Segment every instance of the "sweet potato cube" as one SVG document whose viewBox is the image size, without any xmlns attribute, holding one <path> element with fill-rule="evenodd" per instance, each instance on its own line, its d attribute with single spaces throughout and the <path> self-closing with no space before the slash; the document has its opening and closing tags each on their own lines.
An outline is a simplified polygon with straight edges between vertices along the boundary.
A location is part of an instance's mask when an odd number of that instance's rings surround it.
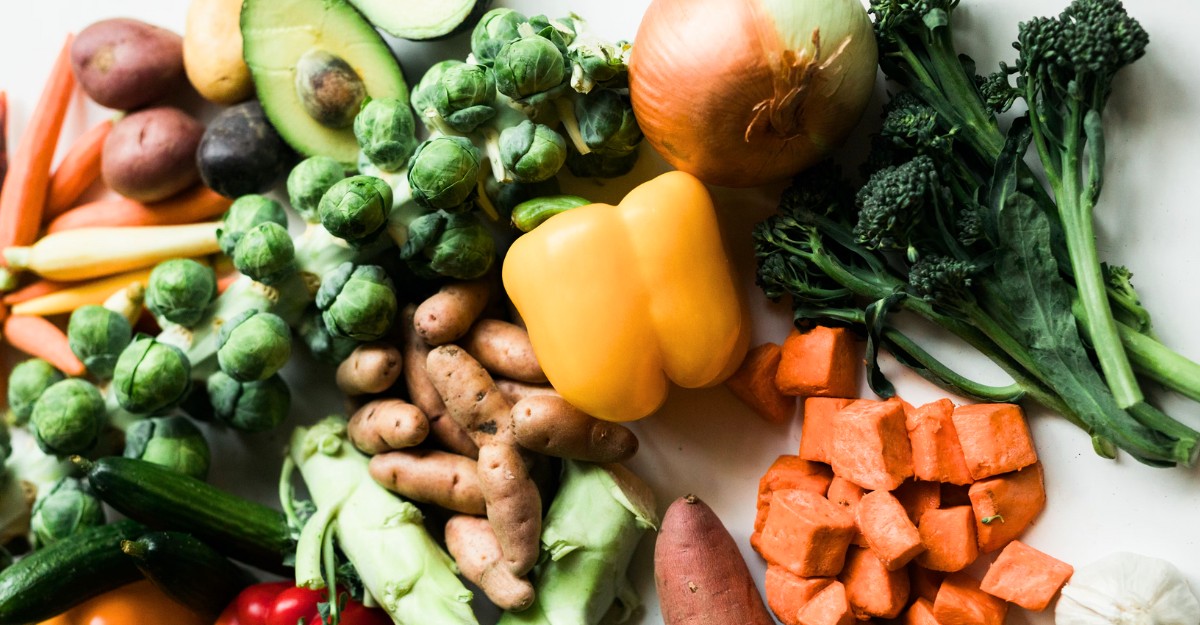
<svg viewBox="0 0 1200 625">
<path fill-rule="evenodd" d="M 899 403 L 867 400 L 858 400 L 834 415 L 834 428 L 830 458 L 834 474 L 841 476 L 869 490 L 893 490 L 913 475 L 911 450 L 907 434 L 903 409 Z"/>
<path fill-rule="evenodd" d="M 799 612 L 802 607 L 814 598 L 817 594 L 836 580 L 831 577 L 801 578 L 783 568 L 775 565 L 769 565 L 765 574 L 764 591 L 768 604 L 778 620 L 785 625 L 797 625 Z"/>
<path fill-rule="evenodd" d="M 938 589 L 945 577 L 945 573 L 928 569 L 915 562 L 909 565 L 908 569 L 912 596 L 928 600 L 931 604 L 935 600 Z"/>
<path fill-rule="evenodd" d="M 964 405 L 956 407 L 953 412 L 952 419 L 970 476 L 977 480 L 1017 470 L 1035 463 L 1037 459 L 1030 432 L 1021 408 L 1014 404 L 997 404 Z"/>
<path fill-rule="evenodd" d="M 846 588 L 839 581 L 833 581 L 801 608 L 797 616 L 797 622 L 801 625 L 851 625 L 856 621 L 848 600 Z"/>
<path fill-rule="evenodd" d="M 1022 534 L 1044 508 L 1046 503 L 1041 464 L 1035 464 L 1022 470 L 985 479 L 972 484 L 968 493 L 975 516 L 977 537 L 980 550 L 987 553 L 1001 548 Z"/>
<path fill-rule="evenodd" d="M 828 500 L 844 510 L 854 518 L 856 507 L 866 493 L 866 490 L 850 481 L 835 475 L 832 479 L 826 495 Z M 868 544 L 856 526 L 852 544 L 864 547 Z"/>
<path fill-rule="evenodd" d="M 895 571 L 902 568 L 924 549 L 917 527 L 910 520 L 902 504 L 888 491 L 872 491 L 864 496 L 856 507 L 855 516 L 857 526 L 871 550 L 883 564 L 888 571 Z"/>
<path fill-rule="evenodd" d="M 1073 574 L 1073 567 L 1015 539 L 1006 546 L 989 568 L 980 585 L 981 590 L 1027 609 L 1035 611 L 1044 610 Z"/>
<path fill-rule="evenodd" d="M 794 489 L 807 490 L 824 496 L 833 476 L 827 465 L 802 460 L 792 455 L 780 455 L 760 479 L 754 530 L 749 540 L 757 552 L 762 529 L 765 524 L 773 492 Z"/>
<path fill-rule="evenodd" d="M 906 413 L 907 418 L 906 425 L 912 451 L 914 476 L 921 480 L 959 484 L 967 484 L 973 481 L 967 466 L 952 416 L 955 409 L 953 403 L 946 398 L 922 406 Z"/>
<path fill-rule="evenodd" d="M 862 356 L 857 351 L 853 335 L 848 329 L 817 326 L 804 331 L 794 329 L 785 340 L 775 381 L 780 392 L 789 395 L 808 397 L 852 397 L 857 395 L 858 385 L 858 372 L 861 368 Z"/>
<path fill-rule="evenodd" d="M 724 382 L 731 392 L 740 400 L 763 418 L 772 423 L 787 423 L 794 417 L 796 406 L 795 398 L 780 392 L 775 384 L 775 378 L 783 351 L 780 345 L 772 343 L 766 343 L 750 349 L 737 371 Z"/>
<path fill-rule="evenodd" d="M 926 510 L 941 508 L 941 483 L 918 480 L 908 480 L 892 493 L 900 502 L 904 508 L 909 518 L 914 524 L 918 523 Z"/>
<path fill-rule="evenodd" d="M 838 579 L 846 586 L 847 596 L 856 619 L 866 620 L 872 617 L 891 618 L 898 616 L 907 604 L 910 590 L 910 585 L 907 573 L 903 568 L 895 571 L 889 571 L 878 557 L 869 549 L 851 547 L 847 555 L 845 567 Z"/>
<path fill-rule="evenodd" d="M 834 576 L 842 569 L 847 549 L 855 531 L 853 517 L 821 496 L 811 492 L 800 490 L 775 491 L 760 541 L 761 553 L 768 563 L 782 566 L 792 573 L 802 577 Z"/>
<path fill-rule="evenodd" d="M 947 577 L 941 586 L 934 602 L 933 614 L 939 625 L 1003 625 L 1007 611 L 1007 603 L 980 590 L 978 581 L 963 573 L 956 573 Z"/>
<path fill-rule="evenodd" d="M 917 599 L 905 612 L 901 620 L 901 625 L 940 625 L 933 615 L 933 604 L 931 600 L 922 597 Z"/>
<path fill-rule="evenodd" d="M 853 399 L 826 397 L 809 397 L 804 400 L 802 416 L 802 428 L 799 452 L 799 456 L 803 459 L 829 464 L 829 453 L 832 446 L 833 420 L 835 414 L 852 403 Z"/>
<path fill-rule="evenodd" d="M 974 562 L 979 554 L 975 519 L 971 506 L 959 506 L 950 508 L 925 511 L 917 528 L 925 551 L 917 556 L 917 562 L 920 566 L 936 571 L 951 572 L 960 571 Z"/>
</svg>

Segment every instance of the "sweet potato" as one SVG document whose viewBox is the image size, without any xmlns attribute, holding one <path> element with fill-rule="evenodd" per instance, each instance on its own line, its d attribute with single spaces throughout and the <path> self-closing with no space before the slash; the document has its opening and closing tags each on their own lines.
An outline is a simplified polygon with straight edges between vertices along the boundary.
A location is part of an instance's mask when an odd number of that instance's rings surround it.
<svg viewBox="0 0 1200 625">
<path fill-rule="evenodd" d="M 482 515 L 486 512 L 475 461 L 460 455 L 435 450 L 411 449 L 376 454 L 370 459 L 369 470 L 374 480 L 389 490 L 415 501 L 434 504 L 452 511 L 473 515 Z"/>
<path fill-rule="evenodd" d="M 768 565 L 764 583 L 764 592 L 768 605 L 775 616 L 784 625 L 797 625 L 799 610 L 826 587 L 836 580 L 831 577 L 805 578 L 799 577 L 777 565 Z"/>
<path fill-rule="evenodd" d="M 797 615 L 797 622 L 801 625 L 852 625 L 856 620 L 849 602 L 846 589 L 841 582 L 835 581 L 827 586 L 810 601 L 802 607 Z"/>
<path fill-rule="evenodd" d="M 1014 404 L 975 404 L 956 407 L 952 414 L 953 423 L 961 446 L 968 471 L 973 479 L 977 480 L 1021 469 L 1036 462 L 1037 456 L 1028 427 L 1021 408 Z"/>
<path fill-rule="evenodd" d="M 829 501 L 845 511 L 853 518 L 856 507 L 867 491 L 860 486 L 850 481 L 835 475 L 831 481 L 826 496 Z M 867 546 L 865 539 L 856 527 L 851 543 L 858 546 Z"/>
<path fill-rule="evenodd" d="M 403 360 L 399 349 L 387 343 L 377 342 L 360 345 L 337 368 L 335 380 L 338 387 L 343 393 L 351 396 L 382 393 L 392 386 L 401 375 Z"/>
<path fill-rule="evenodd" d="M 854 338 L 847 329 L 816 326 L 805 331 L 794 329 L 785 340 L 776 376 L 776 386 L 783 394 L 807 397 L 852 397 L 857 395 L 858 385 L 858 372 L 861 368 L 861 355 L 857 353 Z"/>
<path fill-rule="evenodd" d="M 772 496 L 777 491 L 794 489 L 807 490 L 824 496 L 833 477 L 827 466 L 799 459 L 797 456 L 781 455 L 771 465 L 760 480 L 758 494 L 754 530 L 750 537 L 750 544 L 758 552 L 762 529 L 765 525 Z"/>
<path fill-rule="evenodd" d="M 1035 464 L 1022 470 L 981 480 L 971 486 L 969 496 L 974 513 L 979 547 L 982 552 L 988 553 L 1001 548 L 1021 534 L 1044 509 L 1046 501 L 1041 464 Z"/>
<path fill-rule="evenodd" d="M 945 579 L 934 602 L 933 614 L 939 625 L 1003 625 L 1007 612 L 1007 603 L 980 590 L 978 581 L 963 573 L 954 573 Z"/>
<path fill-rule="evenodd" d="M 829 464 L 829 453 L 832 447 L 833 430 L 833 418 L 836 413 L 853 403 L 854 399 L 838 398 L 812 397 L 804 399 L 802 429 L 799 452 L 802 459 Z"/>
<path fill-rule="evenodd" d="M 638 451 L 638 440 L 632 431 L 620 424 L 597 419 L 579 410 L 558 395 L 541 395 L 526 398 L 516 403 L 512 409 L 512 425 L 517 443 L 530 451 L 561 458 L 600 463 L 610 463 L 628 460 Z"/>
<path fill-rule="evenodd" d="M 932 610 L 932 603 L 935 599 L 938 589 L 945 577 L 945 573 L 928 569 L 914 562 L 909 565 L 908 570 L 910 582 L 910 595 L 915 598 L 922 598 L 928 601 Z"/>
<path fill-rule="evenodd" d="M 1073 567 L 1015 539 L 1006 546 L 989 568 L 980 585 L 980 589 L 994 596 L 1033 611 L 1044 611 L 1073 574 Z"/>
<path fill-rule="evenodd" d="M 548 382 L 546 376 L 538 362 L 527 332 L 518 326 L 504 321 L 493 319 L 479 319 L 458 342 L 465 349 L 473 356 L 493 375 L 536 384 Z"/>
<path fill-rule="evenodd" d="M 668 509 L 663 519 L 654 550 L 655 579 L 664 625 L 770 625 L 774 624 L 734 540 L 715 513 L 697 497 L 689 496 L 675 500 Z"/>
<path fill-rule="evenodd" d="M 348 422 L 347 431 L 348 436 L 357 449 L 367 454 L 376 454 L 391 450 L 408 448 L 418 445 L 425 440 L 429 432 L 429 423 L 422 411 L 414 405 L 396 398 L 383 398 L 368 402 L 354 411 Z"/>
<path fill-rule="evenodd" d="M 918 528 L 925 551 L 917 557 L 917 562 L 920 566 L 930 570 L 946 572 L 960 571 L 974 562 L 979 554 L 976 535 L 974 514 L 969 506 L 958 506 L 949 508 L 926 511 L 920 520 Z"/>
<path fill-rule="evenodd" d="M 856 531 L 852 516 L 817 494 L 800 490 L 783 490 L 774 493 L 760 541 L 761 553 L 768 562 L 782 566 L 794 574 L 803 577 L 833 576 L 842 570 L 847 549 Z"/>
<path fill-rule="evenodd" d="M 906 426 L 912 450 L 914 475 L 917 479 L 935 482 L 947 482 L 955 484 L 968 484 L 973 480 L 963 455 L 963 451 L 952 417 L 954 405 L 949 399 L 940 399 L 907 413 Z"/>
<path fill-rule="evenodd" d="M 918 598 L 905 612 L 901 620 L 901 625 L 940 625 L 933 615 L 933 604 L 931 600 L 924 598 Z"/>
<path fill-rule="evenodd" d="M 416 308 L 414 316 L 414 327 L 417 335 L 430 345 L 436 346 L 456 341 L 466 334 L 487 304 L 491 289 L 490 282 L 486 278 L 472 281 L 458 282 L 445 285 L 435 294 L 429 297 Z"/>
<path fill-rule="evenodd" d="M 533 384 L 502 378 L 495 378 L 495 383 L 507 400 L 514 404 L 528 397 L 539 395 L 559 395 L 557 391 L 551 386 L 547 384 Z"/>
<path fill-rule="evenodd" d="M 761 417 L 772 423 L 787 423 L 794 417 L 796 402 L 794 397 L 781 393 L 775 383 L 775 377 L 781 357 L 781 346 L 773 343 L 766 343 L 750 349 L 737 371 L 725 383 L 726 387 L 741 401 L 753 410 Z"/>
<path fill-rule="evenodd" d="M 941 507 L 941 483 L 916 480 L 909 480 L 893 491 L 893 495 L 899 500 L 913 524 L 918 523 L 925 511 Z"/>
<path fill-rule="evenodd" d="M 903 506 L 897 498 L 887 491 L 872 491 L 864 496 L 857 505 L 855 511 L 856 524 L 871 550 L 883 564 L 888 571 L 895 571 L 902 568 L 925 549 L 916 526 L 910 520 Z"/>
<path fill-rule="evenodd" d="M 903 408 L 899 403 L 867 400 L 859 400 L 835 414 L 833 421 L 834 427 L 830 460 L 834 473 L 870 490 L 893 490 L 913 474 L 911 449 L 908 438 Z"/>
<path fill-rule="evenodd" d="M 501 609 L 512 611 L 524 610 L 531 606 L 535 597 L 534 588 L 528 580 L 515 576 L 501 564 L 502 556 L 500 545 L 488 521 L 483 518 L 466 515 L 455 515 L 446 523 L 445 530 L 446 545 L 464 577 L 483 590 L 490 600 Z"/>
<path fill-rule="evenodd" d="M 846 594 L 855 617 L 860 620 L 867 620 L 872 617 L 891 618 L 897 617 L 907 604 L 910 591 L 910 583 L 905 569 L 890 571 L 872 550 L 855 547 L 851 547 L 846 557 L 845 567 L 838 578 L 846 588 Z"/>
</svg>

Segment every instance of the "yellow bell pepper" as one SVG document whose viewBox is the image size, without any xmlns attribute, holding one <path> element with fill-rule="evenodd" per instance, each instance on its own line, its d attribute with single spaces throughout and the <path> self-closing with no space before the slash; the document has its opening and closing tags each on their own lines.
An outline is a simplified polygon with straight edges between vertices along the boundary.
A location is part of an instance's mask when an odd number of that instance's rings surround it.
<svg viewBox="0 0 1200 625">
<path fill-rule="evenodd" d="M 41 625 L 209 625 L 208 621 L 167 596 L 149 581 L 141 580 L 118 588 L 93 598 L 48 621 L 43 621 Z"/>
<path fill-rule="evenodd" d="M 551 384 L 573 405 L 599 418 L 614 421 L 636 420 L 655 412 L 665 401 L 671 382 L 688 389 L 719 384 L 735 370 L 745 353 L 749 335 L 748 318 L 720 232 L 712 199 L 703 184 L 690 174 L 670 171 L 633 189 L 617 207 L 595 203 L 559 213 L 516 241 L 508 252 L 503 265 L 503 282 L 508 294 L 527 327 L 535 353 Z"/>
</svg>

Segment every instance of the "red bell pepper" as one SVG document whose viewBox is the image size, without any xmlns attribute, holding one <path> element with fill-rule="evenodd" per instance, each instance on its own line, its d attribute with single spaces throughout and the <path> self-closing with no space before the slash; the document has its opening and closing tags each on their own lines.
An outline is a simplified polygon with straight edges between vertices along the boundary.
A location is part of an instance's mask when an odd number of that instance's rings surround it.
<svg viewBox="0 0 1200 625">
<path fill-rule="evenodd" d="M 251 586 L 243 590 L 227 607 L 214 625 L 322 625 L 318 604 L 327 601 L 327 593 L 322 590 L 313 590 L 297 587 L 290 582 L 270 582 Z M 351 599 L 339 613 L 340 625 L 389 625 L 392 621 L 382 609 L 368 608 Z"/>
</svg>

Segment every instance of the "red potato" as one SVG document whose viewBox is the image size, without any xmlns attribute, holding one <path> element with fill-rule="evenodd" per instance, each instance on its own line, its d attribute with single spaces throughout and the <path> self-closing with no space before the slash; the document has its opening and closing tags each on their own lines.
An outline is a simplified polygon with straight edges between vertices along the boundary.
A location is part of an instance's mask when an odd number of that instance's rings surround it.
<svg viewBox="0 0 1200 625">
<path fill-rule="evenodd" d="M 480 279 L 471 281 L 447 284 L 417 307 L 414 316 L 414 325 L 417 335 L 430 345 L 435 346 L 453 342 L 464 336 L 487 305 L 491 289 L 488 279 Z"/>
<path fill-rule="evenodd" d="M 712 509 L 697 497 L 689 495 L 674 501 L 665 514 L 655 547 L 654 558 L 655 577 L 664 625 L 774 625 L 773 620 L 740 553 L 734 540 Z"/>
<path fill-rule="evenodd" d="M 103 146 L 101 172 L 105 184 L 123 196 L 143 202 L 154 202 L 165 199 L 195 184 L 199 178 L 196 156 L 197 147 L 204 132 L 204 126 L 185 112 L 172 107 L 157 107 L 140 111 L 123 118 L 115 124 Z"/>
<path fill-rule="evenodd" d="M 344 393 L 350 396 L 382 393 L 392 386 L 402 373 L 403 356 L 398 348 L 385 343 L 367 343 L 356 348 L 349 357 L 338 366 L 336 373 L 336 385 Z"/>
<path fill-rule="evenodd" d="M 171 31 L 137 20 L 126 18 L 114 18 L 93 23 L 78 34 L 71 49 L 72 68 L 82 89 L 95 101 L 105 107 L 122 110 L 134 110 L 165 97 L 184 83 L 183 41 L 181 36 Z"/>
</svg>

